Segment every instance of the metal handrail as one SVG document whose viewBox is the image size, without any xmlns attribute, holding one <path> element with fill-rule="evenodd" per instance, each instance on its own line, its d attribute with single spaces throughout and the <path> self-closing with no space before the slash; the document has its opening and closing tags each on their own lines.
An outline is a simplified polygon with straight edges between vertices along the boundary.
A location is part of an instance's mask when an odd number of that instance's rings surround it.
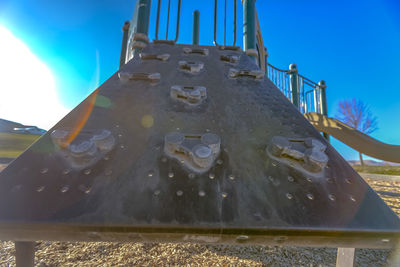
<svg viewBox="0 0 400 267">
<path fill-rule="evenodd" d="M 299 110 L 303 113 L 314 111 L 314 112 L 321 113 L 319 93 L 320 85 L 314 82 L 308 78 L 303 76 L 297 73 L 299 89 Z M 267 68 L 266 73 L 268 77 L 289 100 L 293 102 L 291 91 L 292 89 L 289 82 L 290 78 L 291 70 L 286 70 L 280 69 L 276 67 L 269 63 L 267 63 Z M 306 90 L 305 86 L 308 86 L 312 89 Z M 311 93 L 314 97 L 309 97 Z"/>
<path fill-rule="evenodd" d="M 179 38 L 180 21 L 181 5 L 181 0 L 178 0 L 177 18 L 176 27 L 176 33 L 175 40 L 173 41 L 177 42 Z M 158 0 L 157 15 L 156 22 L 155 39 L 158 40 L 159 28 L 160 17 L 161 9 L 161 0 Z M 168 12 L 167 16 L 166 35 L 166 40 L 168 40 L 169 25 L 170 9 L 171 0 L 168 0 Z"/>
<path fill-rule="evenodd" d="M 234 30 L 233 37 L 233 42 L 232 46 L 234 46 L 236 45 L 237 35 L 236 37 L 237 25 L 237 4 L 236 0 L 233 0 L 234 6 L 234 14 L 233 19 L 234 17 L 233 28 L 233 32 Z M 215 0 L 214 3 L 214 38 L 213 42 L 215 46 L 218 46 L 219 45 L 217 41 L 217 12 L 218 0 Z M 225 0 L 224 15 L 224 45 L 226 45 L 226 30 L 227 26 L 226 22 L 227 12 L 227 0 Z"/>
<path fill-rule="evenodd" d="M 308 86 L 309 85 L 313 87 L 319 86 L 318 85 L 318 84 L 307 78 L 299 74 L 299 77 L 308 82 Z"/>
<path fill-rule="evenodd" d="M 288 72 L 290 71 L 288 70 L 283 70 L 278 68 L 274 66 L 269 63 L 267 63 L 268 66 L 272 68 L 281 72 L 289 73 Z"/>
</svg>

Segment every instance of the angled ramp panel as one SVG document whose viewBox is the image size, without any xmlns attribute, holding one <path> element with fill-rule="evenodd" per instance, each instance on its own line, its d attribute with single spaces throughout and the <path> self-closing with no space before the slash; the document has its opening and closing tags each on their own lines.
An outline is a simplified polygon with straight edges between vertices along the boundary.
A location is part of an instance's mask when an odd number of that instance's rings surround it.
<svg viewBox="0 0 400 267">
<path fill-rule="evenodd" d="M 150 44 L 143 52 L 128 63 L 34 144 L 0 174 L 0 239 L 23 240 L 51 239 L 58 240 L 92 240 L 234 242 L 337 246 L 341 245 L 379 247 L 392 246 L 400 228 L 399 219 L 376 194 L 279 91 L 276 87 L 259 72 L 256 66 L 243 52 L 215 47 L 197 47 L 178 45 Z"/>
</svg>

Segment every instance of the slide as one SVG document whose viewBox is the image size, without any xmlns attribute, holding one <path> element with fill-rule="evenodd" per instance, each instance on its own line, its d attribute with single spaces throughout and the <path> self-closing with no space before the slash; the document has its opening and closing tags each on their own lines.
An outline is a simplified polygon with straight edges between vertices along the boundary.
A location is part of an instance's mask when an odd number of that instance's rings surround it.
<svg viewBox="0 0 400 267">
<path fill-rule="evenodd" d="M 304 115 L 316 129 L 330 135 L 363 154 L 385 161 L 400 163 L 400 146 L 383 143 L 351 127 L 335 119 L 327 117 L 321 114 L 312 112 L 304 114 Z"/>
</svg>

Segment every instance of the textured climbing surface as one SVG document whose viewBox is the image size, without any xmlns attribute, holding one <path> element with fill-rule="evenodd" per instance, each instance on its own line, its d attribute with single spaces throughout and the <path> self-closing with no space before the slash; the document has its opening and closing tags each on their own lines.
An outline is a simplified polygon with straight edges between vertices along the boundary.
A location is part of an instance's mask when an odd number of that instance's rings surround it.
<svg viewBox="0 0 400 267">
<path fill-rule="evenodd" d="M 165 44 L 149 44 L 137 55 L 9 166 L 0 175 L 0 238 L 18 240 L 52 239 L 65 240 L 95 240 L 223 242 L 297 244 L 301 245 L 320 244 L 336 246 L 340 244 L 374 247 L 393 245 L 400 231 L 400 221 L 378 196 L 262 73 L 248 56 L 241 51 L 224 47 L 199 47 Z"/>
</svg>

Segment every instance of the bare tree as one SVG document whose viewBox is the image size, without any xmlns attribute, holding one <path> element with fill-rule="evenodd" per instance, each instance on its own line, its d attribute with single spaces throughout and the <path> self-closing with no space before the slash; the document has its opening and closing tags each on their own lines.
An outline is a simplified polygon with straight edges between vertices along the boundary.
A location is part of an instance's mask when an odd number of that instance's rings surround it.
<svg viewBox="0 0 400 267">
<path fill-rule="evenodd" d="M 339 102 L 338 107 L 336 118 L 341 121 L 353 128 L 366 134 L 370 134 L 378 129 L 378 124 L 377 117 L 373 115 L 370 110 L 368 105 L 364 104 L 361 100 L 357 100 L 354 98 L 351 100 L 344 100 Z M 360 164 L 363 166 L 364 164 L 362 155 L 359 151 Z"/>
</svg>

